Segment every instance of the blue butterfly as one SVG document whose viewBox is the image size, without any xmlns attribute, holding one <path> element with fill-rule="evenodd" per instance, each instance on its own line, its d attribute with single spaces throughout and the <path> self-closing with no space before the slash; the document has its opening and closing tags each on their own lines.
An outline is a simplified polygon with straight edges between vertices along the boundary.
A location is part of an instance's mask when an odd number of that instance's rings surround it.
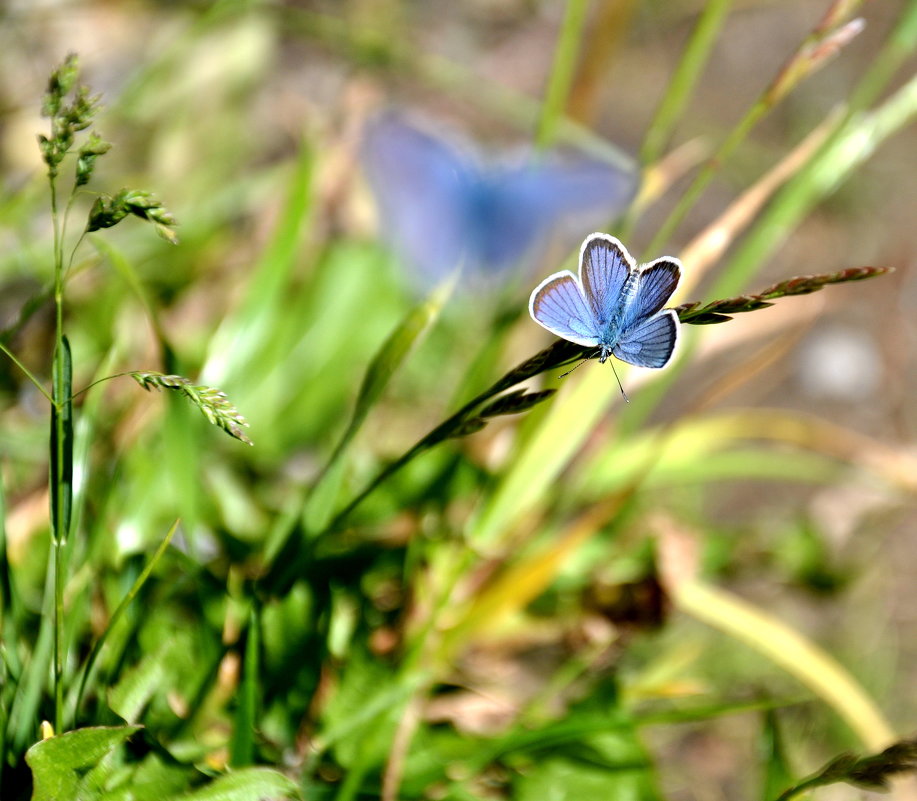
<svg viewBox="0 0 917 801">
<path fill-rule="evenodd" d="M 552 236 L 575 224 L 574 242 L 584 230 L 609 222 L 626 208 L 636 191 L 637 172 L 581 156 L 560 161 L 554 154 L 536 161 L 533 156 L 520 163 L 485 163 L 469 148 L 463 149 L 408 123 L 399 113 L 391 111 L 376 116 L 368 125 L 362 145 L 361 160 L 380 211 L 382 233 L 396 254 L 428 283 L 438 282 L 460 265 L 476 275 L 494 275 L 505 271 L 541 250 Z"/>
<path fill-rule="evenodd" d="M 654 368 L 664 367 L 672 357 L 679 335 L 679 323 L 675 310 L 662 308 L 677 288 L 681 275 L 681 263 L 675 258 L 661 258 L 639 268 L 622 244 L 612 236 L 595 232 L 585 240 L 580 251 L 579 278 L 567 270 L 555 273 L 540 283 L 530 295 L 529 311 L 535 322 L 560 337 L 586 347 L 598 347 L 599 363 L 604 363 L 610 355 L 636 366 Z"/>
</svg>

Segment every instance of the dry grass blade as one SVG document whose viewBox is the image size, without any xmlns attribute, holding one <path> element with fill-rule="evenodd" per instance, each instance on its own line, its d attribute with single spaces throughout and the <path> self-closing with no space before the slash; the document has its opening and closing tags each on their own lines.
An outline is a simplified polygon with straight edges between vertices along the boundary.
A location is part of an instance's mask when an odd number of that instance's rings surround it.
<svg viewBox="0 0 917 801">
<path fill-rule="evenodd" d="M 807 164 L 836 128 L 842 117 L 840 108 L 832 112 L 777 164 L 739 197 L 712 223 L 691 241 L 679 255 L 683 263 L 691 267 L 680 288 L 680 294 L 697 284 L 700 279 L 717 261 L 738 236 L 752 221 L 776 191 Z"/>
<path fill-rule="evenodd" d="M 206 416 L 210 423 L 220 428 L 233 437 L 249 445 L 253 444 L 243 431 L 249 424 L 221 390 L 211 387 L 193 384 L 189 379 L 176 375 L 169 375 L 153 372 L 133 372 L 129 374 L 146 390 L 166 388 L 183 394 Z"/>
<path fill-rule="evenodd" d="M 765 95 L 769 103 L 776 104 L 803 79 L 816 70 L 822 67 L 865 28 L 865 21 L 859 17 L 841 25 L 837 8 L 845 5 L 852 6 L 853 4 L 841 2 L 835 4 L 818 27 L 781 71 Z M 851 12 L 852 8 L 844 10 L 845 15 Z"/>
<path fill-rule="evenodd" d="M 830 705 L 868 748 L 882 748 L 895 741 L 893 730 L 874 701 L 863 689 L 849 671 L 815 643 L 771 613 L 699 578 L 699 542 L 693 533 L 663 515 L 655 520 L 661 580 L 671 599 L 679 610 L 747 645 L 780 667 L 809 689 L 825 703 Z"/>
</svg>

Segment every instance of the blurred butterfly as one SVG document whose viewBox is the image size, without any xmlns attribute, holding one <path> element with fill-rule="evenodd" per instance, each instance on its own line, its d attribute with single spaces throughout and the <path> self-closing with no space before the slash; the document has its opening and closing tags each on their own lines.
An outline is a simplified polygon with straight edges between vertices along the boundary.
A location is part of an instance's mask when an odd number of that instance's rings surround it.
<svg viewBox="0 0 917 801">
<path fill-rule="evenodd" d="M 529 308 L 531 316 L 537 323 L 558 336 L 583 346 L 598 348 L 599 363 L 604 363 L 610 355 L 639 367 L 662 368 L 668 363 L 675 349 L 679 331 L 678 317 L 674 310 L 662 308 L 677 288 L 681 275 L 681 264 L 677 259 L 664 257 L 639 268 L 622 244 L 615 237 L 595 232 L 585 240 L 581 248 L 578 277 L 566 270 L 547 277 L 531 294 Z"/>
<path fill-rule="evenodd" d="M 411 124 L 392 110 L 373 119 L 365 132 L 361 156 L 367 177 L 380 211 L 383 234 L 398 257 L 428 283 L 436 283 L 460 265 L 478 275 L 495 275 L 523 262 L 572 222 L 576 227 L 568 248 L 586 231 L 615 218 L 627 207 L 637 188 L 637 172 L 581 156 L 561 161 L 554 153 L 539 160 L 533 154 L 519 164 L 502 161 L 486 164 L 475 152 L 460 148 Z"/>
</svg>

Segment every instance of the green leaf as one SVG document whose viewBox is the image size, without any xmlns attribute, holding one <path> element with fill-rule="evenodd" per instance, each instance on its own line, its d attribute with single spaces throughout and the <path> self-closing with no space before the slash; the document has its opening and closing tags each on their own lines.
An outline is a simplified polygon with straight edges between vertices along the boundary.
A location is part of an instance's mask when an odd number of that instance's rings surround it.
<svg viewBox="0 0 917 801">
<path fill-rule="evenodd" d="M 186 791 L 191 783 L 200 781 L 201 773 L 192 766 L 178 763 L 154 752 L 148 754 L 140 763 L 125 766 L 123 779 L 114 790 L 106 794 L 104 801 L 161 801 L 165 798 L 171 799 L 176 794 Z"/>
<path fill-rule="evenodd" d="M 174 797 L 174 801 L 253 801 L 253 799 L 301 799 L 297 785 L 291 780 L 275 770 L 253 767 L 231 772 L 222 776 L 196 791 Z"/>
<path fill-rule="evenodd" d="M 775 710 L 767 709 L 763 717 L 763 725 L 761 735 L 759 739 L 763 775 L 763 791 L 761 796 L 763 801 L 768 801 L 774 797 L 781 787 L 785 787 L 793 781 L 794 775 L 788 761 Z"/>
<path fill-rule="evenodd" d="M 155 694 L 167 684 L 174 658 L 176 647 L 182 647 L 178 640 L 167 640 L 161 643 L 157 651 L 145 654 L 142 660 L 137 665 L 121 671 L 119 682 L 108 691 L 108 705 L 114 712 L 126 721 L 134 721 L 138 719 Z"/>
<path fill-rule="evenodd" d="M 235 768 L 251 764 L 254 759 L 254 735 L 255 731 L 259 680 L 260 618 L 257 607 L 253 607 L 250 613 L 244 645 L 243 669 L 238 694 L 238 701 L 234 719 L 230 764 Z"/>
<path fill-rule="evenodd" d="M 141 727 L 135 726 L 83 728 L 44 740 L 32 746 L 26 754 L 26 761 L 32 771 L 34 785 L 32 801 L 61 801 L 65 799 L 77 799 L 84 801 L 103 798 L 105 771 L 99 771 L 101 763 L 112 751 Z"/>
<path fill-rule="evenodd" d="M 58 542 L 65 543 L 70 529 L 73 488 L 73 442 L 72 365 L 71 353 L 68 338 L 62 337 L 60 347 L 54 353 L 53 390 L 54 401 L 51 417 L 51 514 L 53 535 Z"/>
<path fill-rule="evenodd" d="M 454 279 L 450 279 L 438 288 L 423 302 L 414 307 L 383 343 L 368 367 L 362 383 L 350 421 L 314 487 L 306 506 L 305 519 L 307 530 L 314 532 L 321 532 L 327 524 L 336 501 L 343 473 L 342 458 L 373 407 L 379 400 L 385 388 L 413 347 L 427 332 L 438 317 L 454 286 Z"/>
<path fill-rule="evenodd" d="M 662 797 L 654 785 L 651 773 L 651 765 L 645 757 L 639 754 L 617 755 L 615 760 L 603 765 L 587 744 L 579 744 L 579 756 L 547 755 L 536 760 L 531 770 L 527 771 L 514 785 L 513 798 L 519 801 L 542 801 L 547 798 L 563 801 L 578 801 L 582 799 L 625 798 L 635 801 L 661 801 Z"/>
</svg>

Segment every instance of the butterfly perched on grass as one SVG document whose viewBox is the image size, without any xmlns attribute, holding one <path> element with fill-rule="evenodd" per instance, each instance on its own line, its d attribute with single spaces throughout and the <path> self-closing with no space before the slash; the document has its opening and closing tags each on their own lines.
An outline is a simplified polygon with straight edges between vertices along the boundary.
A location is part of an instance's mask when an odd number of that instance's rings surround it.
<svg viewBox="0 0 917 801">
<path fill-rule="evenodd" d="M 679 336 L 679 322 L 675 310 L 662 308 L 677 288 L 681 275 L 681 264 L 677 259 L 664 257 L 638 268 L 624 246 L 614 237 L 601 233 L 595 233 L 586 238 L 581 248 L 578 276 L 567 270 L 551 274 L 535 288 L 530 297 L 529 310 L 534 321 L 560 337 L 586 347 L 596 347 L 600 363 L 604 363 L 610 355 L 636 366 L 654 368 L 664 367 L 672 357 Z"/>
<path fill-rule="evenodd" d="M 637 171 L 581 155 L 564 158 L 555 153 L 526 155 L 522 158 L 485 160 L 477 152 L 413 124 L 397 111 L 386 111 L 370 121 L 366 129 L 360 157 L 380 212 L 381 233 L 399 258 L 420 277 L 421 284 L 435 284 L 461 265 L 473 277 L 504 275 L 539 252 L 556 235 L 572 228 L 573 240 L 564 243 L 571 248 L 584 231 L 618 217 L 633 197 L 637 184 Z"/>
</svg>

